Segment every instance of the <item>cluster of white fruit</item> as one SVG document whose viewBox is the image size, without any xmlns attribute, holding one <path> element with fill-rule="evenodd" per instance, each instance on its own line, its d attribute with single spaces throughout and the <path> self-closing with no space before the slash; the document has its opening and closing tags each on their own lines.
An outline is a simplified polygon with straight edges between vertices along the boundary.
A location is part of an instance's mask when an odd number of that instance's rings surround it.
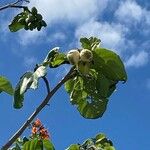
<svg viewBox="0 0 150 150">
<path fill-rule="evenodd" d="M 74 50 L 70 50 L 67 54 L 67 58 L 70 63 L 71 64 L 76 66 L 76 69 L 85 74 L 88 73 L 89 69 L 90 62 L 93 60 L 93 55 L 91 51 L 87 49 L 82 49 L 81 51 L 76 49 L 72 49 Z"/>
</svg>

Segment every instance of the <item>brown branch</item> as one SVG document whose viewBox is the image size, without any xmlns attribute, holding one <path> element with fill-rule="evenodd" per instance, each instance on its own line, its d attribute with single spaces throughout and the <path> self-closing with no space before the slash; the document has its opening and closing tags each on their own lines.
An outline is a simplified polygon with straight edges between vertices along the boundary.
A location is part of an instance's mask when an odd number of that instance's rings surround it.
<svg viewBox="0 0 150 150">
<path fill-rule="evenodd" d="M 6 5 L 5 6 L 1 6 L 0 9 L 0 11 L 8 8 L 28 8 L 25 6 L 19 6 L 16 4 L 20 4 L 18 3 L 25 1 L 23 0 L 18 0 L 14 2 Z M 26 2 L 28 2 L 27 0 Z"/>
<path fill-rule="evenodd" d="M 27 120 L 21 127 L 9 140 L 1 149 L 2 150 L 7 150 L 16 140 L 24 131 L 30 124 L 33 120 L 39 113 L 47 104 L 51 98 L 55 93 L 66 81 L 75 76 L 76 72 L 74 72 L 74 68 L 72 68 L 64 78 L 54 87 L 52 91 L 48 93 L 48 94 L 44 100 L 42 102 L 35 110 Z"/>
</svg>

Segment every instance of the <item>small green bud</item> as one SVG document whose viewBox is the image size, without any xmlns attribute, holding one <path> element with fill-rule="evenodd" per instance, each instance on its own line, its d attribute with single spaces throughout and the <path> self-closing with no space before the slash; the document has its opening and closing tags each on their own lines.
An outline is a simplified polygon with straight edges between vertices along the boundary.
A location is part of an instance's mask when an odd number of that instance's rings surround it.
<svg viewBox="0 0 150 150">
<path fill-rule="evenodd" d="M 37 15 L 37 10 L 34 6 L 31 10 L 31 11 L 33 15 Z"/>
<path fill-rule="evenodd" d="M 25 30 L 28 30 L 29 28 L 27 23 L 24 27 Z"/>
<path fill-rule="evenodd" d="M 37 18 L 38 20 L 42 20 L 43 18 L 41 14 L 37 14 Z"/>
<path fill-rule="evenodd" d="M 40 31 L 42 27 L 41 24 L 38 24 L 37 26 L 37 30 Z"/>
<path fill-rule="evenodd" d="M 42 19 L 41 24 L 42 26 L 46 27 L 47 25 L 45 21 L 43 20 Z"/>
</svg>

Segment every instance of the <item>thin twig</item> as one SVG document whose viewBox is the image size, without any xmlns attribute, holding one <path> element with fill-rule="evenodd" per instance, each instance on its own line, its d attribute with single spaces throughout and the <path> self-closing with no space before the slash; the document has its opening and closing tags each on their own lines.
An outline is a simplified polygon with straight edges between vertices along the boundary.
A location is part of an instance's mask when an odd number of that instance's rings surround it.
<svg viewBox="0 0 150 150">
<path fill-rule="evenodd" d="M 45 76 L 41 78 L 44 80 L 44 81 L 46 85 L 47 91 L 49 94 L 50 90 L 49 82 Z"/>
<path fill-rule="evenodd" d="M 10 8 L 22 8 L 27 9 L 29 7 L 25 6 L 15 5 L 11 5 L 13 6 L 10 6 Z"/>
<path fill-rule="evenodd" d="M 19 4 L 21 2 L 25 1 L 23 0 L 18 0 L 14 2 L 1 7 L 0 6 L 0 11 L 8 8 L 28 8 L 25 6 L 16 5 Z M 26 2 L 27 2 L 27 1 L 26 0 Z"/>
<path fill-rule="evenodd" d="M 30 124 L 33 120 L 39 113 L 47 104 L 51 98 L 60 87 L 67 81 L 71 78 L 75 76 L 77 74 L 74 72 L 74 68 L 72 68 L 64 78 L 54 87 L 52 91 L 48 93 L 48 94 L 44 100 L 42 102 L 35 110 L 27 120 L 21 127 L 9 140 L 1 149 L 2 150 L 7 150 L 16 140 L 24 131 Z"/>
</svg>

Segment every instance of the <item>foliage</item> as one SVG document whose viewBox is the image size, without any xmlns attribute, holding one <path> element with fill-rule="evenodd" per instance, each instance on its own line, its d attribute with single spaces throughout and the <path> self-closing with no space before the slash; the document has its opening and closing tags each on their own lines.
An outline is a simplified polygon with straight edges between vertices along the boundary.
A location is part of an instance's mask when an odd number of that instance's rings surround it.
<svg viewBox="0 0 150 150">
<path fill-rule="evenodd" d="M 46 67 L 44 66 L 40 66 L 33 72 L 26 72 L 20 79 L 20 80 L 15 89 L 14 96 L 14 108 L 18 108 L 17 109 L 22 107 L 23 106 L 24 94 L 28 89 L 37 89 L 38 87 L 38 82 L 39 78 L 40 78 L 46 75 Z"/>
<path fill-rule="evenodd" d="M 63 64 L 69 64 L 68 60 L 65 54 L 64 53 L 60 53 L 59 51 L 59 47 L 56 47 L 54 48 L 48 52 L 48 53 L 42 64 L 42 65 L 47 66 L 51 67 L 49 68 L 54 68 L 58 67 Z"/>
<path fill-rule="evenodd" d="M 101 40 L 96 38 L 97 37 L 90 37 L 89 39 L 85 37 L 80 39 L 81 45 L 82 47 L 86 49 L 93 50 L 97 47 L 101 46 L 100 45 Z"/>
<path fill-rule="evenodd" d="M 9 28 L 11 32 L 15 32 L 23 28 L 26 30 L 30 30 L 32 31 L 34 29 L 38 29 L 36 30 L 40 31 L 42 27 L 46 27 L 47 25 L 45 21 L 43 19 L 42 15 L 38 13 L 37 9 L 34 6 L 31 10 L 31 12 L 26 6 L 23 11 L 23 12 L 20 13 L 16 16 L 14 18 L 9 26 Z"/>
<path fill-rule="evenodd" d="M 103 134 L 99 134 L 97 135 L 95 136 L 97 137 L 88 139 L 86 141 L 81 144 L 73 144 L 69 146 L 66 150 L 115 150 L 115 149 L 111 140 L 107 139 L 105 135 Z"/>
<path fill-rule="evenodd" d="M 82 67 L 88 68 L 89 72 L 85 75 L 80 71 L 77 76 L 67 82 L 66 81 L 65 87 L 66 91 L 70 94 L 70 100 L 71 104 L 76 105 L 78 110 L 83 117 L 93 119 L 97 118 L 102 117 L 102 116 L 106 109 L 108 101 L 108 99 L 114 91 L 116 88 L 116 84 L 120 81 L 126 81 L 127 77 L 124 66 L 119 56 L 113 52 L 109 50 L 102 48 L 98 48 L 99 44 L 100 43 L 96 42 L 96 46 L 94 41 L 101 41 L 95 38 L 81 38 L 81 40 L 83 48 L 85 48 L 89 47 L 91 51 L 93 54 L 93 60 L 88 66 L 84 65 Z M 91 39 L 95 39 L 92 44 Z M 91 42 L 86 42 L 89 41 Z"/>
<path fill-rule="evenodd" d="M 4 78 L 6 77 L 0 76 L 0 94 L 2 92 L 6 92 L 8 94 L 13 95 L 13 94 L 14 91 L 12 86 L 9 80 L 8 82 L 8 79 Z"/>
<path fill-rule="evenodd" d="M 13 150 L 55 150 L 55 149 L 50 139 L 49 138 L 49 134 L 47 130 L 48 129 L 45 129 L 43 125 L 39 119 L 36 119 L 31 125 L 31 133 L 32 133 L 30 137 L 29 138 L 25 137 L 21 138 L 18 138 L 14 144 L 14 146 L 10 149 Z M 115 149 L 111 140 L 108 139 L 105 134 L 99 134 L 95 136 L 97 137 L 91 138 L 90 138 L 86 140 L 81 144 L 72 144 L 65 150 L 115 150 Z"/>
<path fill-rule="evenodd" d="M 36 119 L 31 125 L 31 131 L 32 133 L 30 137 L 29 138 L 25 137 L 21 138 L 23 139 L 19 138 L 17 139 L 14 145 L 11 149 L 12 150 L 55 150 L 55 149 L 50 139 L 49 138 L 49 134 L 47 130 L 43 125 L 39 119 Z"/>
</svg>

